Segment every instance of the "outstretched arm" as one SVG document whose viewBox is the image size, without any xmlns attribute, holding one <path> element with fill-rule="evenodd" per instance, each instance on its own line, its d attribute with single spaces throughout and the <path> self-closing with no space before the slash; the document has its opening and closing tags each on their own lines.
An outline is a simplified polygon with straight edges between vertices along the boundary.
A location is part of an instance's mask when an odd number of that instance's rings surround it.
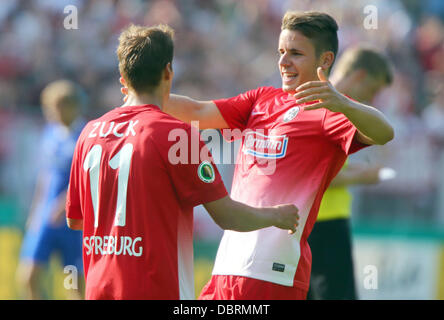
<svg viewBox="0 0 444 320">
<path fill-rule="evenodd" d="M 382 145 L 388 142 L 394 138 L 394 130 L 387 119 L 382 112 L 373 107 L 355 101 L 338 92 L 327 79 L 321 67 L 317 69 L 319 81 L 311 81 L 303 84 L 296 89 L 295 99 L 297 103 L 303 103 L 311 101 L 320 101 L 304 108 L 307 110 L 313 110 L 321 108 L 326 108 L 333 112 L 342 112 L 358 130 L 357 135 L 357 140 L 365 144 L 375 144 Z"/>
<path fill-rule="evenodd" d="M 366 164 L 349 164 L 341 169 L 341 170 L 331 182 L 330 187 L 342 187 L 351 185 L 362 184 L 368 185 L 373 184 L 380 182 L 379 173 L 381 168 L 378 166 L 370 167 Z"/>
<path fill-rule="evenodd" d="M 228 126 L 217 107 L 213 101 L 199 101 L 182 95 L 170 94 L 169 99 L 164 107 L 164 111 L 169 114 L 178 119 L 188 123 L 192 121 L 199 121 L 199 129 L 208 129 L 213 128 L 215 129 L 228 128 Z"/>
<path fill-rule="evenodd" d="M 275 226 L 279 228 L 289 230 L 289 233 L 294 233 L 298 224 L 298 209 L 293 205 L 283 205 L 271 207 L 257 208 L 249 206 L 233 200 L 229 196 L 223 197 L 225 198 L 203 204 L 213 219 L 221 228 L 231 230 L 242 232 L 246 232 L 272 226 Z"/>
<path fill-rule="evenodd" d="M 219 110 L 213 101 L 199 101 L 186 96 L 170 94 L 169 99 L 163 107 L 165 112 L 182 121 L 190 124 L 193 121 L 199 121 L 199 129 L 217 129 L 228 128 L 228 125 L 221 114 Z M 128 89 L 123 78 L 121 76 L 120 81 L 122 86 L 121 91 L 125 96 L 123 100 L 126 101 L 128 97 Z"/>
<path fill-rule="evenodd" d="M 233 200 L 228 196 L 217 200 L 203 204 L 213 219 L 221 228 L 231 230 L 242 232 L 252 231 L 266 227 L 275 226 L 282 229 L 289 230 L 290 235 L 296 232 L 299 217 L 297 208 L 293 205 L 282 205 L 271 207 L 257 208 L 249 206 Z M 74 230 L 83 230 L 83 219 L 76 219 L 66 218 L 68 227 Z"/>
</svg>

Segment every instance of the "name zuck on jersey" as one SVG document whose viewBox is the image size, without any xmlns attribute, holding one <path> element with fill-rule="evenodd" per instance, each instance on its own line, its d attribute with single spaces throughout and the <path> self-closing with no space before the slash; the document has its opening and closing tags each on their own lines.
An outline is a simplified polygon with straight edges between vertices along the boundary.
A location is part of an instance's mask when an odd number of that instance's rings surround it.
<svg viewBox="0 0 444 320">
<path fill-rule="evenodd" d="M 88 138 L 97 138 L 95 137 L 105 138 L 110 135 L 113 135 L 118 138 L 124 137 L 128 137 L 130 135 L 135 136 L 136 134 L 135 128 L 139 121 L 140 120 L 131 120 L 123 122 L 118 122 L 110 121 L 112 122 L 101 121 L 93 123 L 92 126 L 93 127 L 88 136 Z"/>
</svg>

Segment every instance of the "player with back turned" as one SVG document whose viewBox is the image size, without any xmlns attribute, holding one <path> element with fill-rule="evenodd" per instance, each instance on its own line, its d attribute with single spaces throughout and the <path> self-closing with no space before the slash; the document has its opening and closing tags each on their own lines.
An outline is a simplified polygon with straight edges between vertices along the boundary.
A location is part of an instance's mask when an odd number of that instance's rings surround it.
<svg viewBox="0 0 444 320">
<path fill-rule="evenodd" d="M 289 229 L 294 233 L 297 222 L 297 208 L 293 205 L 256 208 L 231 200 L 209 153 L 197 132 L 193 132 L 190 126 L 163 112 L 162 108 L 169 96 L 173 77 L 172 63 L 173 55 L 173 30 L 165 25 L 153 27 L 131 26 L 122 32 L 117 51 L 120 72 L 129 89 L 129 98 L 125 104 L 88 123 L 82 132 L 76 146 L 72 164 L 70 182 L 66 206 L 68 225 L 74 229 L 83 229 L 83 255 L 87 299 L 194 299 L 192 230 L 193 222 L 192 210 L 195 205 L 203 204 L 213 218 L 222 228 L 240 231 L 249 231 L 272 226 Z M 176 163 L 176 152 L 171 152 L 179 142 L 169 140 L 172 130 L 183 133 L 180 137 L 185 139 L 185 148 L 181 149 L 180 162 Z M 199 143 L 197 164 L 192 161 L 193 155 L 189 153 L 193 136 L 197 136 Z"/>
<path fill-rule="evenodd" d="M 165 107 L 166 112 L 186 122 L 198 120 L 200 128 L 224 128 L 239 129 L 244 132 L 241 148 L 236 163 L 231 195 L 235 200 L 251 205 L 273 205 L 279 203 L 294 203 L 299 209 L 300 220 L 297 232 L 292 235 L 270 228 L 244 233 L 225 231 L 219 247 L 211 279 L 201 292 L 200 299 L 305 299 L 309 286 L 311 263 L 311 254 L 307 239 L 313 227 L 324 191 L 343 165 L 348 155 L 371 144 L 385 144 L 394 137 L 393 129 L 381 112 L 372 107 L 357 102 L 339 93 L 326 78 L 334 62 L 338 47 L 337 31 L 338 27 L 334 19 L 327 14 L 315 12 L 298 13 L 289 11 L 283 18 L 278 47 L 280 57 L 278 64 L 282 80 L 282 88 L 260 87 L 231 98 L 208 101 L 199 101 L 185 96 L 171 95 Z"/>
</svg>

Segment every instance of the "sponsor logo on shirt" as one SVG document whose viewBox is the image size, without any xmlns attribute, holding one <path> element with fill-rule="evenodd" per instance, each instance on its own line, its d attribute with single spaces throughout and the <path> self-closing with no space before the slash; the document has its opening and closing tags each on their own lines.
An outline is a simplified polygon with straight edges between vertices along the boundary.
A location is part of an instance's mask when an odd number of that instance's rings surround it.
<svg viewBox="0 0 444 320">
<path fill-rule="evenodd" d="M 276 159 L 285 157 L 288 142 L 288 138 L 286 135 L 272 136 L 265 135 L 255 131 L 250 131 L 245 134 L 245 140 L 244 144 L 243 151 L 246 154 L 252 155 L 256 157 L 270 159 Z"/>
</svg>

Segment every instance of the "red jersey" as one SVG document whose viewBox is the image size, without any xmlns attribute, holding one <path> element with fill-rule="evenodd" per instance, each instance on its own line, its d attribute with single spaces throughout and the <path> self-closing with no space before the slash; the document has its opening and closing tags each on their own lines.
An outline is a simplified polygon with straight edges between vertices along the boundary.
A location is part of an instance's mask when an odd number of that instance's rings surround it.
<svg viewBox="0 0 444 320">
<path fill-rule="evenodd" d="M 315 223 L 322 196 L 331 181 L 342 167 L 347 156 L 365 146 L 354 139 L 357 128 L 341 113 L 334 113 L 324 108 L 305 112 L 304 105 L 297 105 L 293 96 L 280 89 L 269 87 L 261 87 L 232 98 L 214 101 L 230 128 L 243 130 L 242 142 L 237 159 L 233 181 L 231 197 L 235 200 L 254 206 L 268 206 L 288 203 L 292 203 L 298 207 L 300 216 L 299 225 L 295 234 L 289 235 L 286 230 L 270 227 L 255 231 L 242 233 L 233 231 L 225 231 L 219 247 L 212 275 L 240 276 L 262 280 L 286 286 L 293 286 L 308 291 L 311 267 L 311 254 L 307 239 Z M 201 297 L 205 299 L 205 289 Z"/>
<path fill-rule="evenodd" d="M 66 210 L 68 218 L 83 219 L 83 256 L 86 281 L 86 299 L 194 299 L 192 228 L 193 224 L 193 206 L 219 199 L 227 195 L 225 187 L 204 143 L 200 141 L 198 132 L 186 124 L 166 114 L 153 105 L 117 107 L 98 119 L 88 123 L 80 135 L 73 158 Z M 200 158 L 191 153 L 199 151 Z"/>
</svg>

